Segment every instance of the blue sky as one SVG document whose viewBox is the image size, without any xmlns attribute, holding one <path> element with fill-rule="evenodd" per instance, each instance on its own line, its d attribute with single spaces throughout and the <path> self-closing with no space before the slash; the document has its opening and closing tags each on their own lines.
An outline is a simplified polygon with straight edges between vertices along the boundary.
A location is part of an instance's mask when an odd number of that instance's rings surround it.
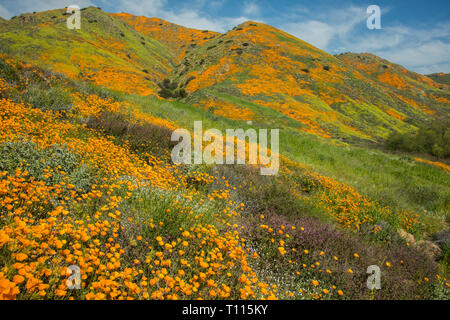
<svg viewBox="0 0 450 320">
<path fill-rule="evenodd" d="M 371 1 L 339 0 L 206 0 L 183 1 L 179 0 L 148 0 L 144 1 L 132 0 L 0 0 L 0 16 L 7 18 L 25 12 L 39 11 L 76 4 L 82 7 L 93 5 L 101 7 L 105 12 L 124 12 L 151 17 L 159 17 L 178 24 L 190 27 L 225 32 L 240 23 L 249 20 L 263 22 L 284 30 L 332 54 L 349 51 L 356 52 L 371 52 L 420 73 L 445 72 L 450 73 L 450 0 L 375 0 Z M 369 5 L 378 5 L 382 10 L 381 21 L 382 30 L 369 30 L 366 26 L 367 15 L 366 10 Z"/>
</svg>

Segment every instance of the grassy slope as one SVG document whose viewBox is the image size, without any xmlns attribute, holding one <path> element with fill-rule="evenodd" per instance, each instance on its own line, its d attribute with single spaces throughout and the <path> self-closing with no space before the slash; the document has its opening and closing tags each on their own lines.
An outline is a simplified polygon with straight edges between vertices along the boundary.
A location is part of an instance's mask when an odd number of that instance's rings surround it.
<svg viewBox="0 0 450 320">
<path fill-rule="evenodd" d="M 425 231 L 430 234 L 445 227 L 450 218 L 448 214 L 450 207 L 450 183 L 449 174 L 437 167 L 414 161 L 411 157 L 386 153 L 381 151 L 364 147 L 329 143 L 326 139 L 319 139 L 297 130 L 291 120 L 267 107 L 267 117 L 273 121 L 266 121 L 256 122 L 249 124 L 245 121 L 233 120 L 226 117 L 214 115 L 207 111 L 181 102 L 160 100 L 152 97 L 145 97 L 133 95 L 123 95 L 120 99 L 133 102 L 140 106 L 142 111 L 158 117 L 175 121 L 179 126 L 192 130 L 193 122 L 202 119 L 204 128 L 216 128 L 223 131 L 228 128 L 273 128 L 277 121 L 283 120 L 287 123 L 280 132 L 280 153 L 304 164 L 320 173 L 351 185 L 364 194 L 368 195 L 384 204 L 396 209 L 412 210 L 422 216 L 425 223 Z M 225 97 L 250 108 L 256 106 L 238 99 L 234 99 Z"/>
<path fill-rule="evenodd" d="M 34 14 L 26 14 L 18 16 L 1 26 L 2 32 L 0 39 L 2 50 L 12 54 L 22 60 L 65 74 L 73 79 L 77 78 L 91 80 L 95 83 L 118 90 L 133 92 L 145 95 L 155 93 L 157 87 L 155 83 L 165 78 L 171 69 L 172 53 L 163 45 L 157 41 L 139 33 L 122 21 L 106 14 L 93 6 L 81 11 L 81 30 L 69 30 L 66 26 L 67 17 L 64 10 L 55 10 Z"/>
</svg>

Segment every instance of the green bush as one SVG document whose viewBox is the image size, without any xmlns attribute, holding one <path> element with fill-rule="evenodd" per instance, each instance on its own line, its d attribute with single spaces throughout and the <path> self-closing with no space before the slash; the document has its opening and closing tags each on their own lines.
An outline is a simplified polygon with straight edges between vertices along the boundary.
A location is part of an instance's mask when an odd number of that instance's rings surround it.
<svg viewBox="0 0 450 320">
<path fill-rule="evenodd" d="M 60 182 L 64 177 L 68 177 L 70 182 L 78 189 L 86 192 L 94 182 L 94 176 L 91 169 L 85 165 L 80 163 L 79 157 L 63 147 L 55 145 L 45 149 L 41 149 L 30 141 L 20 141 L 16 142 L 7 142 L 0 145 L 0 171 L 6 171 L 10 174 L 14 174 L 17 169 L 27 170 L 31 176 L 37 180 L 44 181 L 50 185 Z M 46 170 L 52 173 L 51 177 L 46 176 Z M 65 174 L 61 173 L 62 170 Z"/>
<path fill-rule="evenodd" d="M 19 81 L 19 77 L 14 69 L 7 63 L 4 60 L 0 59 L 0 74 L 7 82 L 11 83 L 15 83 Z"/>
<path fill-rule="evenodd" d="M 450 158 L 450 119 L 437 119 L 427 123 L 419 128 L 416 132 L 410 133 L 392 133 L 388 138 L 386 142 L 386 147 L 391 150 L 396 150 L 408 152 L 416 152 L 429 154 L 438 158 Z"/>
<path fill-rule="evenodd" d="M 158 95 L 166 99 L 171 98 L 183 98 L 187 96 L 187 93 L 184 88 L 178 88 L 179 84 L 175 81 L 171 81 L 170 79 L 164 79 L 161 83 L 157 83 L 160 88 L 160 92 L 159 90 Z"/>
<path fill-rule="evenodd" d="M 138 124 L 129 122 L 123 115 L 109 112 L 103 112 L 99 117 L 90 117 L 87 122 L 87 127 L 99 130 L 103 130 L 106 134 L 114 136 L 120 141 L 128 141 L 131 149 L 139 154 L 149 153 L 161 157 L 166 156 L 176 143 L 171 141 L 171 136 L 172 132 L 170 129 L 147 123 Z"/>
<path fill-rule="evenodd" d="M 316 206 L 311 202 L 292 192 L 302 177 L 302 171 L 294 172 L 291 174 L 280 174 L 278 177 L 261 175 L 258 168 L 247 165 L 230 166 L 224 165 L 218 165 L 215 169 L 215 174 L 219 177 L 223 176 L 233 185 L 238 186 L 235 192 L 236 202 L 246 202 L 245 210 L 253 215 L 266 214 L 275 214 L 288 217 L 313 216 L 321 220 L 327 219 L 328 215 L 320 208 Z"/>
<path fill-rule="evenodd" d="M 29 104 L 33 106 L 44 110 L 61 111 L 66 112 L 71 110 L 73 106 L 72 103 L 72 98 L 68 92 L 62 87 L 58 86 L 54 87 L 46 88 L 40 85 L 31 85 L 28 90 L 22 97 L 24 102 Z"/>
</svg>

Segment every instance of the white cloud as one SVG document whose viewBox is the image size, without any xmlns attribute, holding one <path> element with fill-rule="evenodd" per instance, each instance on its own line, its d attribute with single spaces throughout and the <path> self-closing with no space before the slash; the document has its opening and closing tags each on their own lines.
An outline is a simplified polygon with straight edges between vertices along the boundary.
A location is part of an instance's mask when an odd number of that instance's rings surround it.
<svg viewBox="0 0 450 320">
<path fill-rule="evenodd" d="M 215 10 L 219 9 L 219 8 L 223 7 L 223 5 L 228 1 L 226 0 L 214 0 L 212 1 L 208 1 L 207 5 L 211 8 Z"/>
<path fill-rule="evenodd" d="M 400 26 L 387 27 L 381 30 L 360 35 L 352 35 L 343 40 L 343 46 L 354 52 L 370 52 L 390 61 L 401 65 L 413 71 L 421 73 L 440 72 L 450 72 L 450 59 L 448 53 L 450 50 L 450 44 L 448 41 L 450 34 L 450 23 L 441 23 L 432 28 L 413 28 L 400 25 Z"/>
<path fill-rule="evenodd" d="M 333 10 L 326 13 L 321 13 L 316 15 L 314 20 L 306 20 L 298 22 L 293 22 L 285 23 L 280 27 L 284 30 L 305 41 L 310 43 L 323 50 L 329 50 L 330 41 L 337 38 L 345 38 L 354 28 L 359 23 L 360 23 L 366 19 L 366 15 L 363 9 L 357 7 L 351 6 L 345 9 Z M 308 12 L 300 8 L 296 8 L 296 12 Z"/>
<path fill-rule="evenodd" d="M 151 17 L 156 16 L 162 11 L 164 7 L 167 3 L 167 0 L 147 0 L 143 1 L 127 0 L 120 0 L 116 6 L 119 7 L 125 11 L 125 12 L 137 15 L 142 15 Z"/>
<path fill-rule="evenodd" d="M 433 73 L 438 73 L 442 72 L 446 73 L 450 73 L 450 62 L 444 62 L 446 63 L 441 63 L 416 67 L 414 71 L 421 74 L 427 75 Z"/>
<path fill-rule="evenodd" d="M 260 14 L 261 10 L 259 6 L 259 5 L 252 1 L 246 1 L 244 4 L 243 13 L 246 15 L 253 16 L 257 16 Z"/>
<path fill-rule="evenodd" d="M 250 19 L 244 17 L 228 18 L 212 19 L 206 16 L 200 14 L 199 11 L 193 10 L 185 10 L 177 12 L 161 12 L 160 16 L 164 19 L 177 24 L 192 28 L 198 29 L 202 29 L 220 32 L 225 32 L 230 29 L 236 25 L 244 22 Z"/>
<path fill-rule="evenodd" d="M 5 18 L 3 19 L 8 19 L 12 17 L 13 16 L 6 8 L 1 5 L 0 6 L 0 17 Z"/>
<path fill-rule="evenodd" d="M 432 40 L 434 41 L 429 41 L 417 46 L 406 46 L 402 48 L 393 48 L 389 50 L 376 52 L 377 54 L 390 61 L 404 65 L 420 73 L 429 73 L 441 71 L 443 70 L 439 68 L 445 67 L 446 72 L 448 72 L 450 64 L 450 60 L 448 54 L 450 51 L 450 43 L 445 43 L 439 40 Z"/>
<path fill-rule="evenodd" d="M 326 23 L 320 21 L 312 20 L 304 22 L 296 23 L 289 23 L 283 26 L 283 29 L 287 32 L 317 47 L 321 49 L 326 49 L 330 40 L 334 37 L 334 31 L 332 27 Z"/>
</svg>

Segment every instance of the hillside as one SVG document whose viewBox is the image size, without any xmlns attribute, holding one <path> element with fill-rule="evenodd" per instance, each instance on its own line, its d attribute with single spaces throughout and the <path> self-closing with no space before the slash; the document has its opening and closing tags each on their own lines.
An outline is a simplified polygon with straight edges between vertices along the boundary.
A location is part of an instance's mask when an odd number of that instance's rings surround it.
<svg viewBox="0 0 450 320">
<path fill-rule="evenodd" d="M 450 298 L 449 270 L 450 180 L 447 159 L 385 150 L 384 139 L 392 132 L 411 134 L 433 119 L 450 117 L 449 87 L 371 54 L 347 53 L 333 56 L 272 26 L 248 21 L 223 34 L 185 28 L 157 18 L 138 17 L 126 13 L 110 14 L 90 6 L 82 11 L 82 30 L 67 30 L 64 9 L 21 15 L 0 24 L 0 299 L 446 299 Z M 175 143 L 170 140 L 174 128 L 187 128 L 192 134 L 194 121 L 202 120 L 203 129 L 280 129 L 280 170 L 276 176 L 263 176 L 253 165 L 173 164 L 170 155 Z M 366 290 L 367 265 L 379 265 L 383 276 L 383 290 Z M 68 290 L 65 276 L 68 264 L 81 267 L 81 290 Z"/>
<path fill-rule="evenodd" d="M 127 22 L 139 32 L 159 41 L 171 49 L 176 56 L 175 61 L 178 63 L 190 50 L 196 46 L 200 46 L 219 35 L 219 33 L 206 30 L 198 30 L 177 25 L 158 18 L 149 18 L 142 16 L 136 16 L 125 13 L 119 13 L 115 14 L 111 14 L 111 16 L 117 17 Z"/>
<path fill-rule="evenodd" d="M 426 75 L 434 81 L 438 83 L 449 85 L 450 85 L 450 74 L 442 73 L 434 73 L 432 74 Z"/>
<path fill-rule="evenodd" d="M 0 271 L 0 299 L 306 299 L 444 299 L 447 293 L 445 274 L 441 276 L 433 253 L 421 247 L 429 242 L 402 239 L 395 231 L 397 227 L 418 234 L 421 224 L 419 216 L 409 212 L 393 211 L 347 185 L 316 173 L 284 158 L 281 173 L 273 178 L 264 177 L 251 167 L 217 166 L 175 166 L 166 160 L 171 147 L 169 139 L 173 123 L 144 113 L 129 95 L 118 99 L 112 92 L 91 86 L 87 92 L 70 80 L 1 55 L 0 60 L 0 260 L 4 266 Z M 360 279 L 366 276 L 366 265 L 379 264 L 386 282 L 382 290 L 368 294 Z M 68 274 L 67 265 L 79 265 L 82 276 L 80 290 L 68 290 L 63 274 Z M 165 103 L 163 107 L 174 116 L 180 111 L 177 104 Z M 434 169 L 424 165 L 416 165 L 432 174 Z M 70 101 L 53 100 L 56 93 Z M 158 110 L 158 104 L 153 100 L 151 107 Z M 184 112 L 196 112 L 185 106 Z"/>
<path fill-rule="evenodd" d="M 51 69 L 55 72 L 64 74 L 73 79 L 87 80 L 100 85 L 116 90 L 144 95 L 156 94 L 158 86 L 155 84 L 165 78 L 172 68 L 172 60 L 173 56 L 169 49 L 157 41 L 137 32 L 127 24 L 116 18 L 112 17 L 93 7 L 82 10 L 81 30 L 69 30 L 66 25 L 67 17 L 64 10 L 55 10 L 32 14 L 24 14 L 16 17 L 1 26 L 0 46 L 5 53 L 9 53 L 24 61 Z"/>
<path fill-rule="evenodd" d="M 139 17 L 124 13 L 107 15 L 97 8 L 91 7 L 83 10 L 82 31 L 68 30 L 64 26 L 65 18 L 61 10 L 22 15 L 13 19 L 2 28 L 6 29 L 0 40 L 2 47 L 22 60 L 63 73 L 73 79 L 83 79 L 116 90 L 144 95 L 155 94 L 160 90 L 156 85 L 169 77 L 183 92 L 176 97 L 184 97 L 184 91 L 189 95 L 185 102 L 223 116 L 238 120 L 252 120 L 260 124 L 278 118 L 274 125 L 291 123 L 294 131 L 310 133 L 325 138 L 334 138 L 348 142 L 371 142 L 383 140 L 392 131 L 406 132 L 431 117 L 448 113 L 450 93 L 447 86 L 433 82 L 429 78 L 414 73 L 372 55 L 344 54 L 334 57 L 278 29 L 259 23 L 247 22 L 224 34 L 185 28 L 157 18 Z M 66 37 L 74 38 L 68 46 Z"/>
<path fill-rule="evenodd" d="M 400 210 L 412 210 L 426 216 L 430 221 L 425 228 L 431 233 L 442 228 L 442 221 L 447 220 L 449 204 L 448 180 L 438 172 L 422 172 L 422 167 L 411 166 L 409 159 L 398 169 L 398 159 L 366 147 L 367 143 L 375 146 L 392 132 L 412 132 L 419 125 L 435 117 L 449 117 L 448 87 L 370 54 L 344 54 L 334 57 L 276 28 L 259 23 L 247 22 L 224 34 L 213 34 L 211 39 L 202 39 L 203 32 L 182 27 L 154 18 L 137 17 L 127 14 L 107 14 L 97 8 L 91 7 L 82 10 L 82 30 L 68 30 L 65 26 L 64 10 L 58 10 L 18 16 L 7 23 L 0 38 L 3 50 L 20 60 L 63 74 L 75 80 L 112 89 L 125 101 L 133 101 L 141 111 L 190 129 L 194 120 L 203 119 L 206 127 L 221 128 L 234 127 L 281 128 L 280 153 L 325 175 L 354 186 L 360 191 Z M 413 157 L 424 163 L 436 164 L 436 168 L 447 168 L 437 160 Z M 432 197 L 428 200 L 423 199 L 414 186 L 420 180 L 422 191 Z M 183 56 L 184 46 L 193 40 L 204 44 L 194 46 Z M 177 110 L 170 109 L 167 104 L 170 100 L 177 101 Z M 154 98 L 163 90 L 167 99 Z M 164 44 L 143 34 L 139 30 L 161 40 Z M 170 40 L 162 34 L 160 30 L 171 33 Z M 356 144 L 361 147 L 342 147 L 347 143 Z M 174 63 L 182 56 L 181 64 Z"/>
<path fill-rule="evenodd" d="M 200 47 L 196 47 L 187 54 L 180 66 L 174 69 L 170 78 L 184 87 L 191 94 L 185 101 L 203 108 L 213 110 L 222 115 L 228 113 L 230 117 L 237 116 L 247 120 L 263 121 L 268 116 L 263 110 L 267 107 L 295 121 L 297 129 L 326 138 L 339 138 L 346 141 L 372 141 L 385 138 L 391 130 L 399 131 L 411 129 L 413 125 L 422 122 L 434 113 L 448 113 L 449 88 L 443 88 L 424 76 L 414 76 L 411 72 L 403 74 L 389 67 L 393 64 L 386 64 L 387 69 L 374 76 L 342 57 L 336 58 L 278 29 L 259 23 L 247 22 L 209 41 Z M 233 98 L 243 99 L 254 107 L 249 108 L 236 102 Z"/>
</svg>

